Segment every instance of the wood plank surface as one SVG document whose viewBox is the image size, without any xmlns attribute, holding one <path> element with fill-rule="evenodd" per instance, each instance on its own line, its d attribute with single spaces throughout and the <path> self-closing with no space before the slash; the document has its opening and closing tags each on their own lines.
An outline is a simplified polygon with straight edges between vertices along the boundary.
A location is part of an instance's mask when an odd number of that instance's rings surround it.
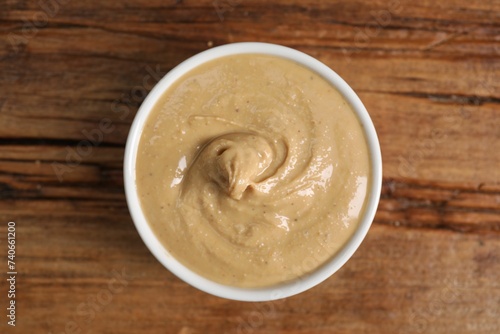
<svg viewBox="0 0 500 334">
<path fill-rule="evenodd" d="M 123 0 L 119 1 L 21 0 L 0 0 L 0 250 L 2 279 L 0 285 L 0 333 L 303 333 L 500 333 L 500 0 L 407 1 L 403 0 L 274 1 L 250 0 Z M 339 272 L 315 288 L 291 298 L 265 303 L 244 303 L 217 298 L 190 287 L 161 266 L 148 251 L 135 229 L 125 203 L 122 169 L 124 147 L 130 125 L 145 95 L 159 78 L 184 59 L 210 47 L 238 41 L 261 41 L 287 45 L 316 57 L 340 74 L 362 98 L 377 128 L 383 154 L 384 178 L 381 202 L 373 226 L 358 252 Z M 8 326 L 7 222 L 16 221 L 16 327 Z M 89 139 L 96 144 L 89 147 L 82 144 Z"/>
</svg>

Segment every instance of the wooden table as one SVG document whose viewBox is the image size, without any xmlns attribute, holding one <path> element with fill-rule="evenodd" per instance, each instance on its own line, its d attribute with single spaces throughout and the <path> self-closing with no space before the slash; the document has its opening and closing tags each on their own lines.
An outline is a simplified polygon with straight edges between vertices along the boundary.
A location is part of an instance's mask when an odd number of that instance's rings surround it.
<svg viewBox="0 0 500 334">
<path fill-rule="evenodd" d="M 499 0 L 397 1 L 368 0 L 310 1 L 213 0 L 207 1 L 129 0 L 116 2 L 55 0 L 27 1 L 5 0 L 0 3 L 0 242 L 1 248 L 1 333 L 496 333 L 500 332 L 500 8 Z M 142 242 L 130 218 L 123 192 L 122 165 L 126 136 L 139 104 L 157 79 L 187 57 L 214 46 L 237 41 L 262 41 L 283 44 L 304 51 L 329 65 L 357 91 L 371 115 L 380 136 L 384 165 L 383 194 L 376 219 L 367 237 L 351 261 L 324 283 L 300 295 L 271 303 L 245 303 L 221 299 L 199 291 L 180 281 L 156 261 Z M 7 233 L 9 221 L 16 222 L 15 299 L 8 298 Z M 7 325 L 9 301 L 16 301 L 16 328 Z"/>
</svg>

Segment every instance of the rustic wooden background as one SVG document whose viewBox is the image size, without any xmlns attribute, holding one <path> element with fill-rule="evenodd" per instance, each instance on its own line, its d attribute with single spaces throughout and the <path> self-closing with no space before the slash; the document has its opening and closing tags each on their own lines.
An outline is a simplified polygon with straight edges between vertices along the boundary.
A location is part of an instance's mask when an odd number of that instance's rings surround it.
<svg viewBox="0 0 500 334">
<path fill-rule="evenodd" d="M 407 1 L 403 0 L 276 1 L 248 0 L 171 1 L 165 0 L 80 1 L 70 0 L 0 0 L 0 271 L 5 279 L 7 270 L 7 221 L 17 222 L 17 327 L 7 326 L 7 284 L 2 278 L 0 288 L 0 331 L 4 333 L 393 333 L 500 333 L 500 0 Z M 351 261 L 332 277 L 308 292 L 273 303 L 245 303 L 219 299 L 192 288 L 169 273 L 150 254 L 136 232 L 125 203 L 122 176 L 122 164 L 126 135 L 139 105 L 156 78 L 186 58 L 212 46 L 239 41 L 265 41 L 291 46 L 316 57 L 338 72 L 357 91 L 372 116 L 380 137 L 384 163 L 384 186 L 379 210 L 369 235 Z M 104 122 L 112 127 L 104 132 Z"/>
</svg>

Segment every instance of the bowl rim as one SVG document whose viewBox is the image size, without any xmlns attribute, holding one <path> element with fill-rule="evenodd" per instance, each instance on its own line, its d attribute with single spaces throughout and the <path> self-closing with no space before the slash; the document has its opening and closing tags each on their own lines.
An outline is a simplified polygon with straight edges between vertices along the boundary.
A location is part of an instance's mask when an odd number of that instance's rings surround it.
<svg viewBox="0 0 500 334">
<path fill-rule="evenodd" d="M 132 219 L 139 234 L 149 250 L 163 266 L 176 276 L 192 286 L 207 293 L 223 298 L 242 301 L 269 301 L 292 296 L 305 291 L 321 283 L 341 268 L 352 256 L 358 248 L 368 232 L 376 213 L 380 197 L 382 180 L 382 160 L 379 141 L 372 121 L 364 105 L 350 86 L 333 70 L 315 58 L 295 49 L 276 44 L 257 42 L 241 42 L 218 46 L 199 53 L 187 59 L 172 69 L 155 85 L 138 110 L 130 129 L 126 144 L 123 169 L 124 175 L 124 184 L 127 203 Z M 136 165 L 137 153 L 143 127 L 151 111 L 158 100 L 167 89 L 183 75 L 199 65 L 218 58 L 238 54 L 260 54 L 273 55 L 294 61 L 319 74 L 337 89 L 350 104 L 357 116 L 364 130 L 368 146 L 372 172 L 368 198 L 363 217 L 354 233 L 342 248 L 327 262 L 311 273 L 291 281 L 263 288 L 242 288 L 224 285 L 210 280 L 192 271 L 179 262 L 163 247 L 150 226 L 142 210 L 137 192 L 136 177 Z"/>
</svg>

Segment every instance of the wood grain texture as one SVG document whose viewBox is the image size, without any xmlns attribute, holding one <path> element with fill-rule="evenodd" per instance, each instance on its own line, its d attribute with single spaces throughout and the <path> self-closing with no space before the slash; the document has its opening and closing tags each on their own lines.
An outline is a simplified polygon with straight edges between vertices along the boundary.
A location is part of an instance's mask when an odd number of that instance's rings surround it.
<svg viewBox="0 0 500 334">
<path fill-rule="evenodd" d="M 17 222 L 17 327 L 12 329 L 5 321 L 8 284 L 2 279 L 0 285 L 1 333 L 6 333 L 341 333 L 500 333 L 500 2 L 495 0 L 399 1 L 340 0 L 336 1 L 189 0 L 57 1 L 4 0 L 0 2 L 0 257 L 6 259 L 7 221 Z M 138 107 L 157 79 L 187 57 L 213 46 L 240 41 L 263 41 L 288 45 L 315 56 L 339 73 L 356 90 L 368 109 L 379 134 L 384 160 L 384 184 L 378 213 L 368 236 L 354 257 L 334 276 L 308 292 L 271 303 L 242 303 L 215 298 L 192 288 L 164 269 L 151 255 L 138 236 L 128 212 L 123 191 L 122 166 L 126 136 Z"/>
</svg>

